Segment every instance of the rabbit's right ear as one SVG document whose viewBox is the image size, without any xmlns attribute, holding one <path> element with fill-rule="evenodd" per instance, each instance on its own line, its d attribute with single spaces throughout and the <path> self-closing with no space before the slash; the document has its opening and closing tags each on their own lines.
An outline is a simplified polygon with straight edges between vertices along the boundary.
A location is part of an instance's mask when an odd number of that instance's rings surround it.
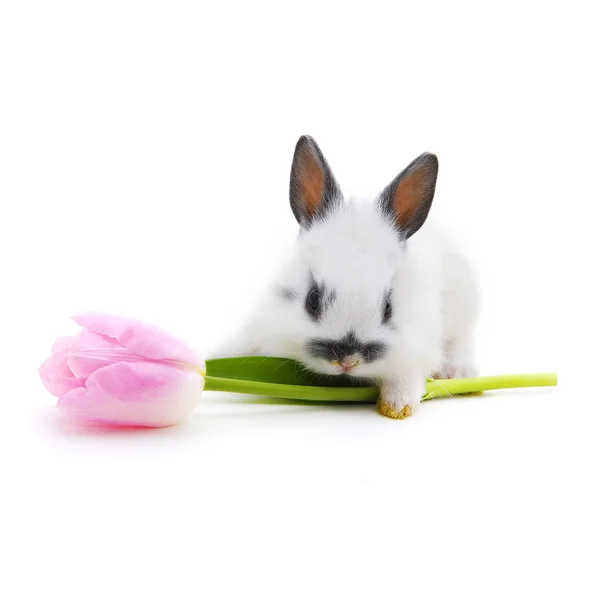
<svg viewBox="0 0 600 600">
<path fill-rule="evenodd" d="M 417 158 L 384 189 L 379 198 L 379 205 L 381 212 L 392 220 L 403 239 L 408 239 L 421 228 L 429 214 L 435 191 L 438 169 L 438 160 L 436 156 L 430 153 L 424 153 Z"/>
<path fill-rule="evenodd" d="M 314 139 L 309 136 L 302 136 L 297 142 L 291 169 L 290 186 L 290 204 L 295 217 L 299 224 L 307 229 L 315 219 L 324 217 L 329 210 L 333 208 L 342 201 L 341 192 L 321 151 Z"/>
</svg>

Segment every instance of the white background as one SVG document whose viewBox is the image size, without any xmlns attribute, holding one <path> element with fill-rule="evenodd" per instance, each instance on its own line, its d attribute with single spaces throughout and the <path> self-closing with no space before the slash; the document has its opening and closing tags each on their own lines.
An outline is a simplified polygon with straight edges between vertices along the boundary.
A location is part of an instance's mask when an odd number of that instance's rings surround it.
<svg viewBox="0 0 600 600">
<path fill-rule="evenodd" d="M 0 9 L 0 169 L 2 292 L 1 558 L 0 595 L 4 598 L 523 598 L 598 598 L 599 539 L 597 342 L 598 176 L 598 32 L 592 2 L 365 2 L 26 2 L 3 2 Z M 438 153 L 441 168 L 432 214 L 460 239 L 480 270 L 485 303 L 478 332 L 479 364 L 484 374 L 558 370 L 559 388 L 426 403 L 416 416 L 399 423 L 381 418 L 372 407 L 273 406 L 206 392 L 196 412 L 183 425 L 166 430 L 123 432 L 84 429 L 60 420 L 36 374 L 56 335 L 76 331 L 66 317 L 81 310 L 102 310 L 136 316 L 168 328 L 205 351 L 237 327 L 297 230 L 286 199 L 293 144 L 305 132 L 316 137 L 346 193 L 376 193 L 422 150 Z"/>
</svg>

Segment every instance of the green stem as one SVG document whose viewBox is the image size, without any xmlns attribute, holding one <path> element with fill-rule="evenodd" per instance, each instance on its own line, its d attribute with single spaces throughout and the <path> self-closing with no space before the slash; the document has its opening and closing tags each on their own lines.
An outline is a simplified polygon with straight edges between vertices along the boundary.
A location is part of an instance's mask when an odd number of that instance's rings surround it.
<svg viewBox="0 0 600 600">
<path fill-rule="evenodd" d="M 287 399 L 298 399 L 318 401 L 343 402 L 375 402 L 380 394 L 377 387 L 359 387 L 345 388 L 335 387 L 290 385 L 274 383 L 251 381 L 205 376 L 205 390 L 276 397 Z M 480 392 L 488 390 L 512 388 L 546 386 L 557 386 L 557 373 L 538 373 L 536 374 L 504 375 L 459 379 L 437 380 L 428 380 L 426 384 L 426 393 L 422 400 L 428 400 L 439 397 Z"/>
<path fill-rule="evenodd" d="M 558 377 L 556 373 L 537 373 L 531 374 L 487 376 L 471 378 L 440 380 L 432 380 L 427 382 L 427 393 L 422 400 L 429 400 L 437 397 L 441 397 L 459 394 L 465 394 L 481 392 L 490 390 L 529 387 L 552 386 L 556 386 L 558 381 Z"/>
</svg>

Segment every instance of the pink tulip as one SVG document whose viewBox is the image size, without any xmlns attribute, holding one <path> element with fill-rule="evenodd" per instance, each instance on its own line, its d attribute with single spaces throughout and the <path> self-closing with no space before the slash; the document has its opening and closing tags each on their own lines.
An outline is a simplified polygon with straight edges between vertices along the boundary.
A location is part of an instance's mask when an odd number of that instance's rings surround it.
<svg viewBox="0 0 600 600">
<path fill-rule="evenodd" d="M 58 408 L 75 418 L 122 426 L 165 427 L 179 422 L 193 410 L 197 403 L 204 386 L 205 364 L 181 341 L 155 327 L 129 319 L 100 313 L 88 313 L 73 318 L 83 329 L 77 336 L 57 338 L 51 354 L 38 371 L 47 390 L 58 398 Z"/>
</svg>

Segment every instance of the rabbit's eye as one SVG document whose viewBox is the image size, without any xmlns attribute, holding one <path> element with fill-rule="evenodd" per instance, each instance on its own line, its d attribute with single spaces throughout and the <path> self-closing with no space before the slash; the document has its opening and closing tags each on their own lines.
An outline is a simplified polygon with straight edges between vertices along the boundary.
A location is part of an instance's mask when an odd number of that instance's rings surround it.
<svg viewBox="0 0 600 600">
<path fill-rule="evenodd" d="M 305 307 L 306 312 L 315 320 L 319 318 L 321 311 L 321 306 L 322 304 L 321 299 L 322 295 L 321 291 L 317 285 L 313 285 L 306 296 Z"/>
<path fill-rule="evenodd" d="M 384 302 L 382 319 L 382 323 L 385 324 L 389 322 L 392 316 L 392 311 L 391 294 L 389 293 L 385 296 Z"/>
</svg>

